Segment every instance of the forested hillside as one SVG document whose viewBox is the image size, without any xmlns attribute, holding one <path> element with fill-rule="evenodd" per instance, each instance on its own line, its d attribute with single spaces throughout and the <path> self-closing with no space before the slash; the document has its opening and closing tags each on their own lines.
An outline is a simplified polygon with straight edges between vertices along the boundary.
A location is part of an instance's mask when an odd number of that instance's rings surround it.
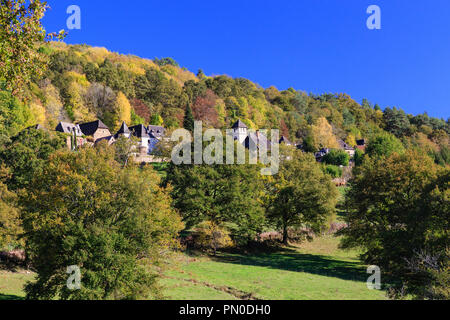
<svg viewBox="0 0 450 320">
<path fill-rule="evenodd" d="M 100 119 L 112 129 L 117 129 L 122 120 L 132 124 L 147 123 L 163 125 L 169 129 L 182 127 L 186 106 L 190 106 L 196 120 L 203 120 L 205 127 L 228 128 L 239 117 L 252 129 L 279 128 L 282 134 L 294 142 L 303 144 L 305 151 L 316 151 L 323 147 L 332 148 L 337 146 L 337 139 L 341 139 L 354 147 L 357 139 L 370 139 L 384 130 L 400 139 L 405 147 L 423 149 L 439 164 L 449 163 L 449 144 L 450 122 L 430 117 L 426 114 L 409 115 L 399 108 L 374 105 L 365 99 L 361 105 L 345 93 L 316 95 L 290 88 L 281 92 L 273 86 L 265 89 L 249 80 L 242 78 L 232 78 L 225 75 L 208 77 L 200 69 L 196 75 L 180 66 L 171 58 L 149 60 L 130 55 L 122 55 L 110 52 L 106 49 L 79 45 L 69 45 L 59 42 L 51 42 L 40 48 L 39 53 L 48 56 L 50 63 L 42 79 L 33 81 L 30 89 L 25 89 L 18 100 L 5 91 L 0 92 L 0 131 L 9 136 L 14 135 L 25 128 L 38 123 L 52 129 L 61 121 L 80 122 Z"/>
</svg>

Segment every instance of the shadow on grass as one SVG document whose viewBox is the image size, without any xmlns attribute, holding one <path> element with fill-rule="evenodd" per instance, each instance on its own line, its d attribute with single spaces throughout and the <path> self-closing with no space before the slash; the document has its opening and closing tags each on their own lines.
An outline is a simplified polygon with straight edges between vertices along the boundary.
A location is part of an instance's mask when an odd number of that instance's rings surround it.
<svg viewBox="0 0 450 320">
<path fill-rule="evenodd" d="M 0 294 L 0 301 L 5 301 L 20 300 L 24 300 L 24 298 L 22 297 L 17 296 L 13 295 L 10 295 Z"/>
<path fill-rule="evenodd" d="M 285 249 L 285 250 L 274 253 L 247 255 L 241 254 L 229 254 L 225 253 L 211 258 L 219 262 L 253 266 L 265 267 L 287 271 L 300 272 L 304 272 L 317 275 L 339 278 L 345 280 L 366 281 L 367 275 L 364 269 L 359 263 L 332 259 L 326 256 L 306 254 L 303 254 L 291 249 Z"/>
</svg>

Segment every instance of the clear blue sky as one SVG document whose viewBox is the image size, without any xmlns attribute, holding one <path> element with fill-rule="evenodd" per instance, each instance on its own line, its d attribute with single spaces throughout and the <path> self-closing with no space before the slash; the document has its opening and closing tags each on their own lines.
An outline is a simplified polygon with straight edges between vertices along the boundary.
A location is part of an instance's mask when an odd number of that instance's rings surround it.
<svg viewBox="0 0 450 320">
<path fill-rule="evenodd" d="M 274 85 L 280 89 L 291 87 L 313 93 L 336 92 L 346 92 L 359 102 L 364 98 L 383 107 L 399 106 L 409 113 L 416 114 L 427 111 L 429 115 L 446 119 L 450 116 L 450 0 L 415 1 L 411 0 L 232 0 L 223 1 L 211 0 L 172 1 L 168 0 L 131 0 L 125 1 L 75 0 L 47 0 L 51 8 L 43 22 L 48 31 L 58 31 L 66 26 L 66 10 L 69 5 L 76 4 L 81 8 L 82 29 L 70 31 L 66 42 L 76 44 L 84 43 L 94 46 L 102 46 L 119 53 L 129 53 L 148 58 L 161 57 L 171 57 L 195 73 L 200 67 L 209 75 L 227 74 L 233 77 L 245 77 L 265 87 Z M 382 30 L 370 30 L 366 28 L 367 6 L 375 4 L 381 8 Z"/>
</svg>

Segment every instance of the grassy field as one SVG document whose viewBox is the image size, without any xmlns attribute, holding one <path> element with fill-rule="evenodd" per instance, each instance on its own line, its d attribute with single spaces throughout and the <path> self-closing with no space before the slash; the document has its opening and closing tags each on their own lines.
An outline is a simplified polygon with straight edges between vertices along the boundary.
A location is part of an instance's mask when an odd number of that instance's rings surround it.
<svg viewBox="0 0 450 320">
<path fill-rule="evenodd" d="M 216 258 L 183 254 L 179 254 L 165 273 L 161 282 L 167 299 L 182 300 L 222 300 L 249 299 L 326 300 L 385 299 L 385 292 L 368 290 L 365 282 L 368 276 L 365 272 L 365 268 L 357 259 L 357 251 L 344 251 L 337 248 L 338 240 L 330 235 L 317 239 L 313 242 L 271 253 L 251 254 L 219 254 Z M 35 275 L 22 272 L 16 273 L 0 271 L 0 300 L 11 299 L 20 299 L 24 297 L 23 286 L 27 280 L 32 280 Z"/>
<path fill-rule="evenodd" d="M 337 248 L 338 240 L 330 235 L 312 242 L 273 253 L 247 255 L 241 254 L 222 254 L 215 258 L 196 257 L 184 255 L 179 257 L 178 261 L 166 274 L 167 278 L 162 281 L 166 288 L 165 292 L 169 299 L 181 300 L 186 299 L 243 299 L 308 300 L 328 300 L 332 299 L 345 300 L 365 299 L 372 300 L 385 299 L 385 292 L 368 290 L 366 286 L 366 280 L 368 276 L 365 272 L 365 268 L 357 259 L 357 251 L 342 251 Z"/>
<path fill-rule="evenodd" d="M 23 271 L 15 272 L 14 273 L 0 270 L 0 300 L 16 300 L 23 299 L 25 295 L 23 291 L 23 285 L 28 281 L 33 279 L 35 275 L 32 273 L 28 273 Z"/>
</svg>

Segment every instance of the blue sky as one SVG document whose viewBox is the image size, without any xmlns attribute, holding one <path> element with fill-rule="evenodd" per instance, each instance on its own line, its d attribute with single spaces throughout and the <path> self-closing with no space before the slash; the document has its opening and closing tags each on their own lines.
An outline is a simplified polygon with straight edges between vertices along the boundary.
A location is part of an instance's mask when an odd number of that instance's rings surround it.
<svg viewBox="0 0 450 320">
<path fill-rule="evenodd" d="M 105 47 L 112 51 L 149 58 L 160 57 L 172 57 L 183 66 L 194 72 L 201 68 L 209 75 L 227 74 L 233 77 L 245 77 L 265 87 L 273 85 L 283 90 L 289 87 L 314 93 L 345 92 L 360 102 L 364 98 L 383 107 L 399 106 L 409 113 L 416 114 L 427 111 L 429 115 L 446 119 L 450 116 L 450 0 L 415 1 L 411 0 L 265 0 L 191 1 L 149 0 L 109 1 L 91 0 L 47 0 L 51 8 L 44 19 L 44 24 L 48 31 L 58 31 L 66 27 L 67 7 L 73 3 L 81 8 L 81 30 L 71 30 L 66 43 L 81 43 Z M 377 4 L 381 9 L 381 30 L 369 30 L 366 26 L 368 5 Z"/>
</svg>

